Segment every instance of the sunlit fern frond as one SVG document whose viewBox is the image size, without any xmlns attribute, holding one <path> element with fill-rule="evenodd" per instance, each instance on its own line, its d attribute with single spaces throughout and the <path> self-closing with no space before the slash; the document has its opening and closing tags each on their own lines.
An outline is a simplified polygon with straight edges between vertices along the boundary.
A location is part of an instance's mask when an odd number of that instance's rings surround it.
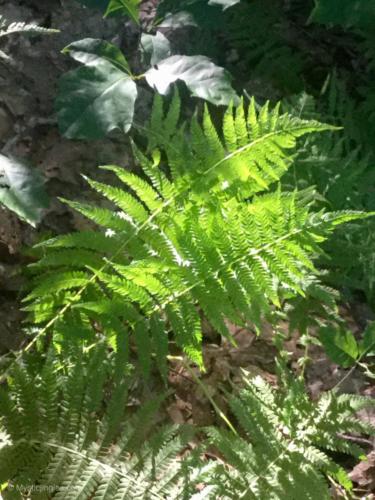
<svg viewBox="0 0 375 500">
<path fill-rule="evenodd" d="M 363 218 L 363 214 L 351 212 L 329 213 L 311 211 L 312 190 L 283 192 L 276 184 L 292 162 L 292 151 L 299 136 L 333 127 L 280 113 L 278 107 L 270 110 L 267 104 L 258 110 L 254 102 L 227 110 L 219 132 L 206 109 L 201 124 L 195 116 L 189 126 L 178 125 L 179 101 L 177 94 L 166 112 L 157 96 L 149 130 L 149 146 L 145 154 L 135 147 L 135 155 L 144 171 L 142 177 L 116 166 L 106 166 L 119 178 L 116 187 L 89 180 L 90 186 L 113 203 L 113 209 L 69 201 L 70 206 L 101 227 L 102 232 L 88 232 L 58 237 L 39 245 L 44 257 L 34 266 L 36 273 L 35 285 L 26 299 L 35 321 L 42 323 L 53 318 L 61 307 L 88 324 L 94 319 L 105 333 L 120 327 L 134 336 L 141 364 L 146 374 L 150 374 L 152 354 L 156 354 L 156 361 L 162 373 L 166 373 L 165 356 L 168 351 L 169 332 L 173 332 L 173 340 L 193 360 L 201 366 L 201 313 L 221 335 L 230 336 L 226 321 L 241 325 L 261 325 L 261 320 L 281 304 L 284 292 L 304 295 L 303 283 L 307 276 L 315 273 L 313 259 L 319 252 L 319 246 L 340 223 Z"/>
<path fill-rule="evenodd" d="M 275 390 L 260 377 L 253 378 L 245 377 L 245 388 L 231 400 L 231 408 L 243 430 L 243 435 L 233 435 L 232 432 L 209 428 L 208 432 L 209 442 L 219 450 L 222 462 L 211 468 L 207 474 L 206 483 L 213 487 L 213 497 L 229 499 L 244 498 L 248 499 L 269 498 L 283 500 L 287 498 L 331 499 L 329 478 L 347 491 L 352 490 L 352 484 L 344 469 L 337 465 L 329 455 L 333 451 L 350 454 L 357 458 L 363 458 L 363 452 L 360 447 L 345 439 L 344 435 L 351 432 L 374 435 L 375 428 L 356 418 L 357 408 L 374 406 L 374 401 L 369 398 L 358 398 L 354 395 L 338 395 L 331 392 L 324 394 L 318 402 L 312 402 L 306 392 L 301 381 L 297 380 L 283 367 L 279 390 Z"/>
</svg>

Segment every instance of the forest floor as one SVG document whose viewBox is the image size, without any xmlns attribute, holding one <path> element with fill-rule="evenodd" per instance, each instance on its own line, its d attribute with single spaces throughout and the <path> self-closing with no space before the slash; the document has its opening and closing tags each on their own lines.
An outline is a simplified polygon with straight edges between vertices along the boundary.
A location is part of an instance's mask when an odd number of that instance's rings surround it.
<svg viewBox="0 0 375 500">
<path fill-rule="evenodd" d="M 68 44 L 83 37 L 90 37 L 111 39 L 114 33 L 122 32 L 118 21 L 104 20 L 99 12 L 85 9 L 73 0 L 63 1 L 17 1 L 0 1 L 0 14 L 10 21 L 25 21 L 58 28 L 60 33 L 49 36 L 31 37 L 19 36 L 7 37 L 1 48 L 6 57 L 0 57 L 0 141 L 2 153 L 24 159 L 40 171 L 46 180 L 46 189 L 50 198 L 50 205 L 36 231 L 7 210 L 0 210 L 0 353 L 18 347 L 23 338 L 18 334 L 21 317 L 17 303 L 19 293 L 24 283 L 22 267 L 28 261 L 24 249 L 47 235 L 69 232 L 83 227 L 84 221 L 65 205 L 59 201 L 58 197 L 86 200 L 94 196 L 81 175 L 103 177 L 97 166 L 103 164 L 116 164 L 128 166 L 130 162 L 128 142 L 120 136 L 114 140 L 95 141 L 89 144 L 83 141 L 72 141 L 64 139 L 58 131 L 53 106 L 59 76 L 73 66 L 72 62 L 60 52 Z"/>
<path fill-rule="evenodd" d="M 50 206 L 37 230 L 32 228 L 4 209 L 0 209 L 0 355 L 20 349 L 27 340 L 22 332 L 23 314 L 20 307 L 20 299 L 26 279 L 24 269 L 30 258 L 25 250 L 41 238 L 84 228 L 88 222 L 59 201 L 58 197 L 93 201 L 93 192 L 84 181 L 82 174 L 104 181 L 107 175 L 96 168 L 102 164 L 116 164 L 133 169 L 129 144 L 126 138 L 117 135 L 113 138 L 89 143 L 64 139 L 59 133 L 53 111 L 53 104 L 59 76 L 74 65 L 60 50 L 73 41 L 87 37 L 102 38 L 122 44 L 129 43 L 124 23 L 116 19 L 103 20 L 100 13 L 80 7 L 74 0 L 18 0 L 12 1 L 0 0 L 0 14 L 11 21 L 27 21 L 59 29 L 60 33 L 51 36 L 30 38 L 19 36 L 10 37 L 1 45 L 0 62 L 0 142 L 1 152 L 26 159 L 46 177 L 46 188 L 50 198 Z M 241 370 L 264 376 L 270 383 L 275 383 L 275 351 L 272 328 L 265 324 L 260 338 L 250 331 L 231 326 L 236 345 L 217 338 L 213 332 L 207 332 L 204 346 L 205 374 L 197 374 L 218 406 L 225 411 L 226 403 L 223 388 L 240 384 Z M 217 424 L 219 418 L 201 387 L 182 361 L 177 360 L 170 363 L 169 382 L 174 391 L 165 407 L 166 412 L 174 423 L 192 422 L 199 425 Z M 307 385 L 314 399 L 322 392 L 339 385 L 340 391 L 375 396 L 375 388 L 359 369 L 343 370 L 329 360 L 320 347 L 313 346 L 309 353 L 311 360 L 306 370 Z M 375 443 L 367 442 L 365 446 L 369 453 L 369 461 L 355 467 L 351 478 L 370 492 L 375 490 Z M 362 330 L 363 320 L 372 315 L 364 303 L 341 306 L 355 334 Z M 304 355 L 304 347 L 298 344 L 298 336 L 291 335 L 285 345 L 296 368 L 298 359 Z M 150 382 L 146 392 L 161 388 L 156 376 Z M 362 416 L 375 424 L 375 413 L 368 412 Z M 146 396 L 145 388 L 139 388 L 140 397 Z"/>
</svg>

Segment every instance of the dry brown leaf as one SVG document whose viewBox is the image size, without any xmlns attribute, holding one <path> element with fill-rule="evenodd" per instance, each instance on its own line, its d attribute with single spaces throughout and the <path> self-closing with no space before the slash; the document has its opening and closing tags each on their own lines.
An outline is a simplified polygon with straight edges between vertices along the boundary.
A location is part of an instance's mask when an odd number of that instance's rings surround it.
<svg viewBox="0 0 375 500">
<path fill-rule="evenodd" d="M 357 484 L 362 487 L 366 487 L 371 492 L 375 490 L 375 450 L 367 455 L 367 460 L 363 461 L 356 465 L 352 471 L 349 475 L 350 479 Z"/>
</svg>

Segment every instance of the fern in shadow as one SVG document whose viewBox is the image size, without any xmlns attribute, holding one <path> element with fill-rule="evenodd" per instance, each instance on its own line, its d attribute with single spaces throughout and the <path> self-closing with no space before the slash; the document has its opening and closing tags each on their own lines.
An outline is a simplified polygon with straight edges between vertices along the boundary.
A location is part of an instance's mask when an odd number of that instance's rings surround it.
<svg viewBox="0 0 375 500">
<path fill-rule="evenodd" d="M 191 435 L 188 431 L 180 432 L 174 426 L 160 427 L 155 431 L 158 410 L 164 396 L 158 397 L 141 406 L 138 411 L 132 411 L 129 389 L 130 376 L 126 363 L 123 338 L 118 351 L 109 353 L 105 343 L 99 342 L 88 351 L 71 342 L 64 349 L 64 357 L 51 350 L 44 363 L 36 354 L 24 358 L 21 364 L 14 366 L 10 374 L 8 390 L 2 388 L 0 394 L 2 441 L 0 449 L 0 481 L 3 486 L 2 498 L 21 498 L 23 494 L 31 498 L 106 499 L 140 498 L 145 499 L 186 498 L 190 487 L 188 483 L 188 467 L 183 466 L 179 457 Z"/>
<path fill-rule="evenodd" d="M 217 448 L 223 460 L 208 468 L 206 481 L 212 488 L 212 498 L 235 499 L 309 499 L 314 500 L 331 498 L 330 489 L 331 482 L 349 492 L 352 488 L 352 484 L 344 469 L 331 458 L 332 451 L 349 454 L 359 459 L 365 459 L 363 449 L 344 438 L 344 434 L 354 433 L 375 435 L 375 427 L 356 418 L 356 412 L 364 407 L 374 406 L 374 400 L 354 395 L 338 395 L 333 392 L 324 393 L 318 402 L 311 401 L 301 381 L 297 379 L 283 367 L 278 390 L 274 389 L 260 377 L 253 378 L 245 377 L 245 388 L 240 391 L 239 395 L 231 399 L 231 408 L 242 429 L 241 436 L 214 427 L 207 430 L 209 442 Z"/>
</svg>

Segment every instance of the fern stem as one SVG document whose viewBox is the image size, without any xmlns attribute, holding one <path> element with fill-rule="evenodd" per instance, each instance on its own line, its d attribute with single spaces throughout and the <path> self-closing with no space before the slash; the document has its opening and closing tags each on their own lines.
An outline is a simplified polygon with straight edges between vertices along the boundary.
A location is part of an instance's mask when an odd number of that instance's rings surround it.
<svg viewBox="0 0 375 500">
<path fill-rule="evenodd" d="M 350 500 L 350 498 L 347 494 L 345 490 L 341 487 L 341 485 L 336 482 L 330 475 L 327 475 L 328 480 L 331 482 L 334 487 L 335 488 L 340 491 L 340 493 L 343 497 L 346 500 Z"/>
<path fill-rule="evenodd" d="M 218 415 L 226 424 L 235 435 L 239 435 L 233 425 L 228 418 L 224 413 L 218 406 L 210 394 L 206 386 L 199 377 L 197 377 L 193 370 L 190 368 L 189 364 L 184 361 L 184 365 L 192 377 L 202 390 L 210 402 L 214 409 Z"/>
<path fill-rule="evenodd" d="M 304 354 L 302 360 L 302 366 L 300 376 L 300 378 L 303 382 L 304 380 L 307 365 L 310 359 L 309 357 L 309 353 L 311 337 L 308 328 L 306 328 L 306 329 L 303 336 L 305 337 L 305 343 Z"/>
</svg>

